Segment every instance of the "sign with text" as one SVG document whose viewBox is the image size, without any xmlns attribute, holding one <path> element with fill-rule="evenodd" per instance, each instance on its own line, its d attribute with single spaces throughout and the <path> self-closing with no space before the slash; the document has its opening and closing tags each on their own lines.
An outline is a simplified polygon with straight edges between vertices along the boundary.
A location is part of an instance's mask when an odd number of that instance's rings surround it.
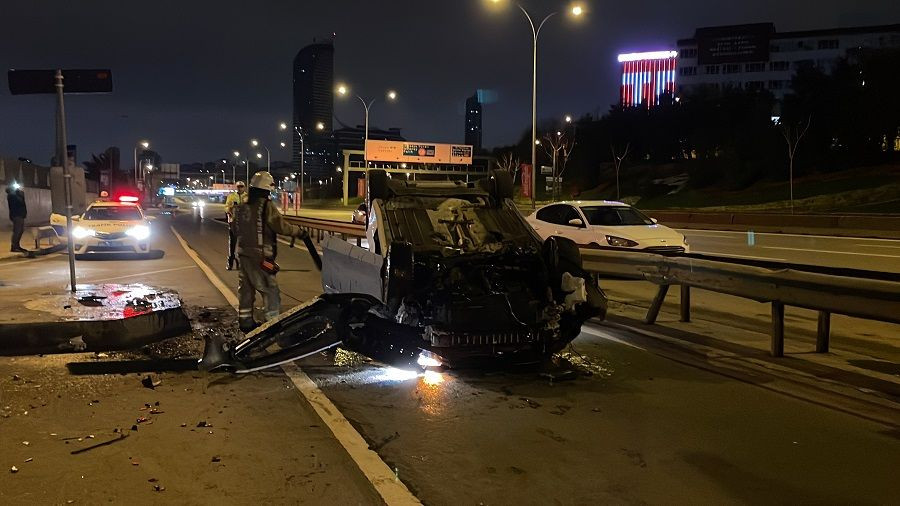
<svg viewBox="0 0 900 506">
<path fill-rule="evenodd" d="M 464 145 L 395 141 L 368 140 L 366 144 L 366 159 L 372 161 L 416 163 L 451 164 L 469 165 L 472 163 L 473 149 L 472 145 Z"/>
<path fill-rule="evenodd" d="M 774 33 L 774 26 L 770 23 L 753 24 L 724 27 L 703 28 L 696 30 L 696 36 L 698 47 L 698 64 L 703 65 L 712 65 L 717 64 L 767 61 L 769 57 L 770 40 Z"/>
<path fill-rule="evenodd" d="M 68 94 L 75 93 L 112 93 L 112 78 L 110 69 L 66 69 L 62 71 L 63 77 L 64 93 Z M 56 70 L 17 70 L 13 69 L 8 71 L 8 83 L 11 94 L 15 95 L 24 94 L 49 94 L 56 93 L 55 82 Z"/>
</svg>

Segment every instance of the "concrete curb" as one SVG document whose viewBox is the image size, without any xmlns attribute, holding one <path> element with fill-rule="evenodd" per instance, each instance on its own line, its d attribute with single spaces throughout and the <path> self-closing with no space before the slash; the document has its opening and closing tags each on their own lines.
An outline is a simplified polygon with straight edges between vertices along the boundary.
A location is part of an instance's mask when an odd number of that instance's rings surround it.
<svg viewBox="0 0 900 506">
<path fill-rule="evenodd" d="M 177 336 L 191 330 L 190 322 L 181 307 L 149 313 L 122 319 L 95 321 L 66 321 L 0 324 L 0 355 L 21 355 L 107 351 L 133 349 L 164 339 Z"/>
</svg>

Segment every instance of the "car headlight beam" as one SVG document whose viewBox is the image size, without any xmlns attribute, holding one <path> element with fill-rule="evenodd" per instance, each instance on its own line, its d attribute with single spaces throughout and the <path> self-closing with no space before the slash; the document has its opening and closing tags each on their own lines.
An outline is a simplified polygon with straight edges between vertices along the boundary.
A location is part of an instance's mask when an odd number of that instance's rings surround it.
<svg viewBox="0 0 900 506">
<path fill-rule="evenodd" d="M 93 236 L 97 233 L 93 229 L 85 228 L 86 227 L 76 226 L 72 231 L 72 236 L 77 239 L 82 239 L 89 236 Z"/>
<path fill-rule="evenodd" d="M 143 225 L 138 225 L 131 228 L 126 231 L 126 235 L 138 240 L 143 240 L 147 239 L 150 235 L 150 227 Z"/>
</svg>

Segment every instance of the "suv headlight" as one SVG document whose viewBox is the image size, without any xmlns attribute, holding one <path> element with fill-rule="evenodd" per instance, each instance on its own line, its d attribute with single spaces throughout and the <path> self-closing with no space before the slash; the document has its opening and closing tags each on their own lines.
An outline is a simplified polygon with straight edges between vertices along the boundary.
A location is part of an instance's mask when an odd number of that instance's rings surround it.
<svg viewBox="0 0 900 506">
<path fill-rule="evenodd" d="M 143 240 L 147 239 L 150 235 L 150 227 L 143 225 L 138 225 L 131 228 L 126 231 L 126 235 L 134 238 L 138 240 Z"/>
<path fill-rule="evenodd" d="M 607 235 L 606 238 L 607 241 L 610 246 L 619 247 L 633 247 L 638 245 L 638 243 L 634 241 L 619 237 Z"/>
<path fill-rule="evenodd" d="M 78 226 L 72 230 L 72 235 L 77 239 L 82 239 L 89 236 L 94 236 L 96 232 L 92 229 L 87 228 Z"/>
</svg>

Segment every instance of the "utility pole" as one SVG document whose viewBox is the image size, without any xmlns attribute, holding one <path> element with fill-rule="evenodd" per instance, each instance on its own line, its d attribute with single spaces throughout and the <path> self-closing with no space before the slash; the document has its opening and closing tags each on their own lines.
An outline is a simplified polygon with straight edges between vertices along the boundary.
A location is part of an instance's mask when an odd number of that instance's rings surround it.
<svg viewBox="0 0 900 506">
<path fill-rule="evenodd" d="M 57 159 L 61 162 L 63 172 L 66 216 L 66 225 L 68 260 L 70 275 L 70 289 L 73 294 L 76 290 L 75 258 L 72 231 L 72 184 L 68 161 L 64 99 L 64 87 L 62 69 L 57 69 L 55 76 L 55 84 L 57 99 Z"/>
</svg>

